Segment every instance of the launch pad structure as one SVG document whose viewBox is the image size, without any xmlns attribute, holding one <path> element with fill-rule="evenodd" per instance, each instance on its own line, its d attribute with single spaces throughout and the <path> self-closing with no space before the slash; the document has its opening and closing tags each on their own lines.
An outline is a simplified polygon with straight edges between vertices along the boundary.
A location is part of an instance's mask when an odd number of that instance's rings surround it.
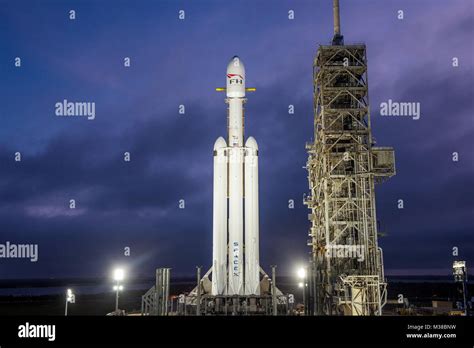
<svg viewBox="0 0 474 348">
<path fill-rule="evenodd" d="M 213 295 L 211 289 L 212 286 L 209 277 L 211 269 L 201 278 L 201 267 L 197 267 L 197 286 L 188 294 L 180 294 L 176 299 L 176 307 L 173 306 L 173 298 L 170 299 L 170 268 L 160 268 L 156 270 L 156 280 L 155 285 L 146 292 L 142 297 L 142 303 L 141 314 L 144 316 L 167 316 L 171 315 L 190 316 L 221 315 L 225 316 L 230 315 L 234 316 L 255 315 L 289 315 L 293 314 L 293 294 L 283 295 L 276 286 L 276 279 L 275 270 L 276 266 L 272 266 L 272 276 L 271 280 L 262 270 L 263 277 L 260 283 L 261 293 L 257 295 Z"/>
<path fill-rule="evenodd" d="M 369 103 L 366 48 L 364 44 L 345 45 L 340 29 L 339 0 L 333 0 L 334 34 L 332 45 L 320 45 L 313 65 L 314 99 L 314 141 L 306 144 L 308 155 L 307 165 L 310 194 L 303 201 L 312 212 L 308 216 L 311 223 L 308 245 L 312 248 L 308 283 L 309 295 L 307 306 L 308 313 L 314 315 L 381 315 L 386 299 L 386 284 L 384 274 L 382 249 L 378 245 L 378 236 L 374 184 L 395 175 L 394 149 L 387 147 L 376 147 L 372 134 Z"/>
<path fill-rule="evenodd" d="M 260 271 L 261 278 L 259 286 L 261 291 L 257 294 L 212 294 L 212 282 L 209 278 L 212 272 L 212 268 L 200 279 L 200 269 L 198 269 L 197 286 L 187 295 L 183 297 L 183 305 L 177 313 L 181 315 L 230 315 L 234 316 L 251 315 L 286 315 L 292 311 L 292 306 L 289 299 L 292 295 L 284 295 L 276 286 L 275 266 L 273 266 L 271 279 L 261 268 Z"/>
</svg>

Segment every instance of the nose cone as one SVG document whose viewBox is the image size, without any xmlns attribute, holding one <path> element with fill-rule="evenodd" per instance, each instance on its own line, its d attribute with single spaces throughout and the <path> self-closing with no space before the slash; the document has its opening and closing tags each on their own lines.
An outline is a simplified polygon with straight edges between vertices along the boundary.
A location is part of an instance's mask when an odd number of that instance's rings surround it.
<svg viewBox="0 0 474 348">
<path fill-rule="evenodd" d="M 245 144 L 245 146 L 254 150 L 258 151 L 258 145 L 254 137 L 250 136 L 247 140 Z"/>
<path fill-rule="evenodd" d="M 227 145 L 225 139 L 223 137 L 219 137 L 215 142 L 214 147 L 214 151 L 216 151 L 220 149 L 225 148 Z"/>
<path fill-rule="evenodd" d="M 227 67 L 226 81 L 226 85 L 227 97 L 234 97 L 241 98 L 245 97 L 245 68 L 243 63 L 238 56 L 234 56 L 229 63 Z"/>
<path fill-rule="evenodd" d="M 243 78 L 245 78 L 245 69 L 244 65 L 242 61 L 238 56 L 234 56 L 230 61 L 227 67 L 227 74 L 235 74 L 239 75 Z"/>
</svg>

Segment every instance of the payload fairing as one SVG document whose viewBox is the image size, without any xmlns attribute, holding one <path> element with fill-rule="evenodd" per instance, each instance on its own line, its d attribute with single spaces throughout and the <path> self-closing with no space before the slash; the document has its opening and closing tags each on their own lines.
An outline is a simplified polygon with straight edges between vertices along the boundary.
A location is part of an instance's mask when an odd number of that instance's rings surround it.
<svg viewBox="0 0 474 348">
<path fill-rule="evenodd" d="M 227 143 L 222 136 L 216 140 L 214 147 L 213 231 L 212 295 L 260 295 L 259 236 L 258 177 L 258 148 L 256 140 L 252 137 L 248 138 L 244 145 L 244 114 L 245 92 L 255 90 L 245 87 L 245 68 L 239 57 L 234 56 L 227 67 L 226 88 L 217 91 L 226 91 L 226 97 L 225 101 L 228 105 L 228 138 Z"/>
</svg>

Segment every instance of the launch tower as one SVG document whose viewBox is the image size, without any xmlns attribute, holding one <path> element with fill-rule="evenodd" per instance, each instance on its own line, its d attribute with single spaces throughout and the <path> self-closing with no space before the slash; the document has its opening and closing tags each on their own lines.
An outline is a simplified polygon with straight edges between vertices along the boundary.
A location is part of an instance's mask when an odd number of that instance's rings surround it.
<svg viewBox="0 0 474 348">
<path fill-rule="evenodd" d="M 316 315 L 380 315 L 386 300 L 386 285 L 384 274 L 382 249 L 378 246 L 378 238 L 374 183 L 395 175 L 394 149 L 386 147 L 375 147 L 371 129 L 368 90 L 366 46 L 362 44 L 345 45 L 341 31 L 338 0 L 333 0 L 334 36 L 331 45 L 320 45 L 313 66 L 314 98 L 314 142 L 305 144 L 308 154 L 307 166 L 310 193 L 304 202 L 312 212 L 308 216 L 311 223 L 308 245 L 312 247 L 309 287 L 308 313 Z"/>
</svg>

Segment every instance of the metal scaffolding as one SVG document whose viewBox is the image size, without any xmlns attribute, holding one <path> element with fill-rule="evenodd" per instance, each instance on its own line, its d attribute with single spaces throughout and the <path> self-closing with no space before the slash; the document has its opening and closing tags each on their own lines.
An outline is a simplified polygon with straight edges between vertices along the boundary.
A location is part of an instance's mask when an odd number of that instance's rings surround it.
<svg viewBox="0 0 474 348">
<path fill-rule="evenodd" d="M 146 315 L 167 316 L 170 310 L 169 306 L 170 272 L 171 268 L 157 268 L 156 271 L 156 278 L 155 285 L 146 292 L 142 297 L 142 305 L 141 314 Z"/>
<path fill-rule="evenodd" d="M 271 279 L 261 268 L 260 271 L 262 278 L 260 282 L 261 295 L 211 295 L 211 280 L 209 279 L 212 269 L 207 272 L 202 278 L 199 267 L 197 270 L 197 283 L 195 288 L 188 294 L 182 294 L 183 301 L 183 305 L 178 307 L 177 315 L 219 315 L 232 316 L 255 315 L 287 315 L 292 314 L 293 308 L 292 304 L 293 294 L 284 295 L 276 286 L 276 275 L 275 270 L 276 266 L 272 266 L 272 275 Z"/>
<path fill-rule="evenodd" d="M 393 148 L 374 147 L 371 130 L 368 94 L 366 49 L 364 44 L 344 45 L 338 23 L 332 45 L 320 45 L 314 63 L 314 127 L 315 141 L 306 144 L 308 155 L 307 165 L 310 195 L 305 198 L 305 203 L 311 211 L 308 217 L 311 222 L 308 245 L 312 247 L 312 257 L 310 271 L 310 285 L 309 312 L 315 315 L 381 315 L 386 299 L 386 284 L 384 276 L 382 250 L 378 247 L 374 182 L 396 175 Z M 339 11 L 339 3 L 335 0 L 334 9 Z"/>
</svg>

